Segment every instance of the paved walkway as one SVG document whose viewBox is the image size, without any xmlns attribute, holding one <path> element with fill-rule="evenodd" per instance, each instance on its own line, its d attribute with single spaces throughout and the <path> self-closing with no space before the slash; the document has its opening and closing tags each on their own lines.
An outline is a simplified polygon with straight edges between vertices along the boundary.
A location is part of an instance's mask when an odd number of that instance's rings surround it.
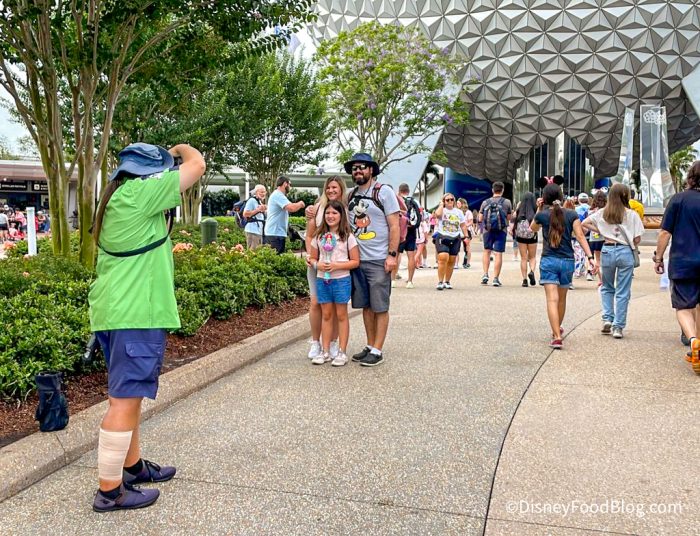
<svg viewBox="0 0 700 536">
<path fill-rule="evenodd" d="M 595 283 L 580 282 L 570 295 L 564 351 L 550 351 L 542 288 L 522 288 L 516 262 L 506 260 L 502 288 L 479 286 L 480 269 L 459 270 L 453 279 L 454 291 L 435 291 L 435 270 L 419 271 L 415 290 L 395 289 L 386 364 L 369 370 L 352 364 L 340 369 L 311 366 L 305 357 L 306 343 L 296 343 L 180 402 L 143 424 L 145 453 L 154 460 L 178 465 L 177 478 L 160 486 L 163 493 L 157 505 L 142 511 L 97 515 L 90 510 L 96 476 L 94 451 L 0 505 L 1 534 L 301 534 L 432 534 L 487 535 L 700 534 L 700 466 L 695 455 L 700 434 L 700 381 L 681 358 L 683 351 L 667 294 L 660 291 L 649 262 L 649 249 L 634 281 L 632 307 L 625 339 L 619 341 L 599 335 L 599 303 Z M 352 320 L 352 352 L 363 344 L 361 318 Z"/>
</svg>

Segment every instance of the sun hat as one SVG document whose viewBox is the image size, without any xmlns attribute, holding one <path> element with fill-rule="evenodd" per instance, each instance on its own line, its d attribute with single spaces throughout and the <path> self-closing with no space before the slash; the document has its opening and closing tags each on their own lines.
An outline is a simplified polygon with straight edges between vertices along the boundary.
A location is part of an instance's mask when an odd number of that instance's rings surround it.
<svg viewBox="0 0 700 536">
<path fill-rule="evenodd" d="M 116 179 L 124 175 L 131 177 L 141 177 L 151 175 L 174 167 L 174 158 L 167 150 L 159 146 L 139 142 L 130 145 L 123 149 L 119 154 L 119 166 L 114 170 L 109 179 L 111 181 Z"/>
<path fill-rule="evenodd" d="M 372 177 L 378 176 L 380 172 L 379 165 L 373 159 L 371 155 L 367 153 L 355 153 L 349 161 L 345 162 L 344 167 L 346 173 L 351 174 L 352 172 L 352 165 L 356 163 L 360 163 L 364 164 L 371 165 L 372 169 Z"/>
</svg>

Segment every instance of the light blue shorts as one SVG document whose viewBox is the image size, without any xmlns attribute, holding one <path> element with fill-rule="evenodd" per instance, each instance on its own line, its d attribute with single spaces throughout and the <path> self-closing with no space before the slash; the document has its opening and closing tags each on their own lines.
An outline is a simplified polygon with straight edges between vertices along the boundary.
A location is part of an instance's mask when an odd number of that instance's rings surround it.
<svg viewBox="0 0 700 536">
<path fill-rule="evenodd" d="M 572 283 L 575 266 L 574 259 L 569 259 L 547 256 L 540 259 L 540 284 L 554 284 L 567 289 Z"/>
<path fill-rule="evenodd" d="M 319 304 L 332 303 L 347 304 L 350 299 L 352 290 L 351 277 L 347 276 L 342 278 L 326 280 L 322 278 L 317 278 L 316 284 L 317 300 Z"/>
</svg>

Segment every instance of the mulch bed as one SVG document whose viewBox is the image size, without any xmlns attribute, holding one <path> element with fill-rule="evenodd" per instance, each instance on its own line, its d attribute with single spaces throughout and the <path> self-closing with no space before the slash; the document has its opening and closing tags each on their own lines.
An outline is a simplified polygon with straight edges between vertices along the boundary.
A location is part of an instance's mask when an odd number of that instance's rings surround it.
<svg viewBox="0 0 700 536">
<path fill-rule="evenodd" d="M 224 321 L 216 320 L 212 318 L 192 337 L 169 335 L 162 374 L 200 358 L 222 348 L 302 315 L 308 311 L 309 298 L 298 298 L 280 305 L 261 308 L 250 307 L 243 314 Z M 38 423 L 33 419 L 38 402 L 38 395 L 32 395 L 22 404 L 4 402 L 0 401 L 0 448 L 38 430 Z M 107 372 L 101 371 L 67 379 L 65 391 L 71 415 L 106 399 L 107 395 Z"/>
</svg>

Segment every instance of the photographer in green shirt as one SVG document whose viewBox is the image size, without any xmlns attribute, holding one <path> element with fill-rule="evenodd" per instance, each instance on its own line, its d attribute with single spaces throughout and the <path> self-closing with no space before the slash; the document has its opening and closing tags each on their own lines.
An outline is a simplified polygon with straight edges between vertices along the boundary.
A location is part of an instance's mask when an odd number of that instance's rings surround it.
<svg viewBox="0 0 700 536">
<path fill-rule="evenodd" d="M 97 275 L 89 294 L 91 328 L 101 345 L 107 362 L 109 407 L 100 427 L 98 450 L 99 489 L 94 498 L 93 509 L 99 512 L 146 507 L 154 503 L 160 494 L 156 489 L 138 489 L 135 484 L 170 480 L 177 470 L 140 459 L 139 428 L 143 396 L 155 399 L 166 342 L 166 330 L 179 328 L 180 324 L 174 290 L 174 267 L 168 226 L 164 212 L 180 205 L 180 193 L 194 184 L 205 171 L 204 159 L 199 151 L 187 145 L 177 145 L 168 151 L 161 147 L 136 142 L 121 151 L 119 164 L 104 191 L 96 213 L 93 235 L 98 246 Z M 181 158 L 179 169 L 174 169 L 175 158 Z"/>
</svg>

